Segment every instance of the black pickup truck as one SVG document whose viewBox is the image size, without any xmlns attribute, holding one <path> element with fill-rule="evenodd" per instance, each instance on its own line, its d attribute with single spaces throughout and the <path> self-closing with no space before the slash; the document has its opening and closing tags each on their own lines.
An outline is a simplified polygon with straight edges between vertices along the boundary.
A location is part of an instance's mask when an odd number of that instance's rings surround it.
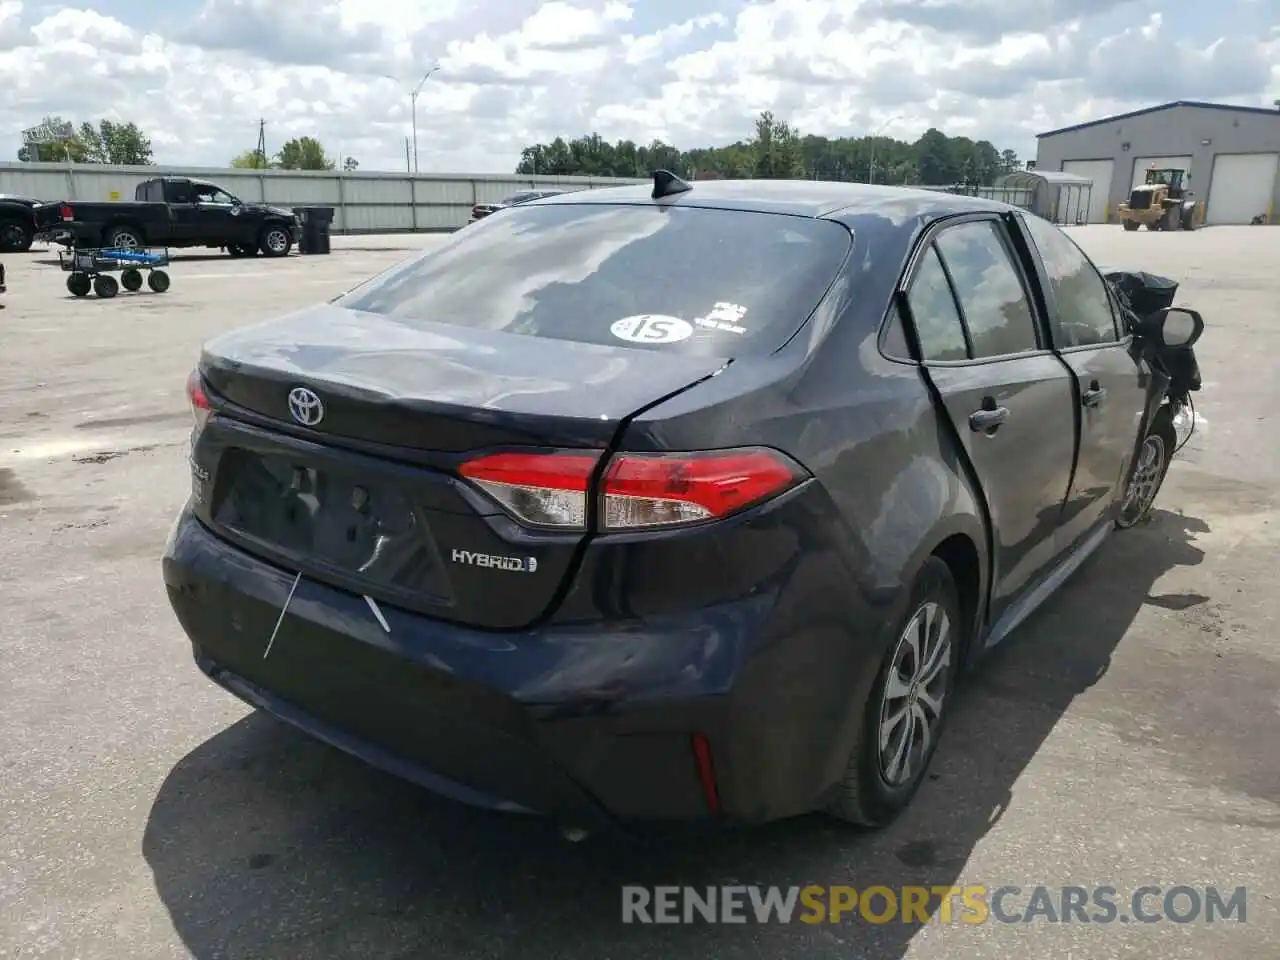
<svg viewBox="0 0 1280 960">
<path fill-rule="evenodd" d="M 137 186 L 134 201 L 66 201 L 41 205 L 35 210 L 37 232 L 56 234 L 62 230 L 74 247 L 204 247 L 225 248 L 232 257 L 253 256 L 260 252 L 267 257 L 285 257 L 297 241 L 300 227 L 298 217 L 289 209 L 266 204 L 241 201 L 214 183 L 186 178 L 164 177 L 147 180 Z"/>
<path fill-rule="evenodd" d="M 40 202 L 32 198 L 10 195 L 0 194 L 0 252 L 24 252 L 30 248 L 37 232 L 35 218 L 36 209 L 40 207 Z"/>
</svg>

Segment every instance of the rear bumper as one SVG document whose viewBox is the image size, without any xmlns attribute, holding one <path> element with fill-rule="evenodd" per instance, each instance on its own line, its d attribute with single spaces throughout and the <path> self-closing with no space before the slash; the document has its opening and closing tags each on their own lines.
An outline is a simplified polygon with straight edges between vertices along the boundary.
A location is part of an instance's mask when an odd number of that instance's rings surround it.
<svg viewBox="0 0 1280 960">
<path fill-rule="evenodd" d="M 587 627 L 552 626 L 516 633 L 471 630 L 384 606 L 385 632 L 364 599 L 307 579 L 300 581 L 268 656 L 263 654 L 295 578 L 220 540 L 185 510 L 175 525 L 162 563 L 168 596 L 204 673 L 243 700 L 371 764 L 462 802 L 495 809 L 541 813 L 578 826 L 611 821 L 761 821 L 814 809 L 842 770 L 840 729 L 857 699 L 846 672 L 856 663 L 847 632 L 800 632 L 784 640 L 772 634 L 778 597 L 759 597 L 693 614 Z M 712 811 L 692 744 L 695 733 L 710 743 L 720 814 Z"/>
</svg>

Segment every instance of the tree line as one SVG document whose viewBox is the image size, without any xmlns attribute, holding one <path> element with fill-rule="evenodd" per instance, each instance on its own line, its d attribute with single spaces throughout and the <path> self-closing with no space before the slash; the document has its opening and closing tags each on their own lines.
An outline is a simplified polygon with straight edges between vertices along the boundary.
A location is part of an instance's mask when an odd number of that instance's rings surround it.
<svg viewBox="0 0 1280 960">
<path fill-rule="evenodd" d="M 135 122 L 119 122 L 103 119 L 96 124 L 85 122 L 76 127 L 59 116 L 51 115 L 43 118 L 41 128 L 51 131 L 71 130 L 70 135 L 57 137 L 47 142 L 25 145 L 18 150 L 17 159 L 23 162 L 70 162 L 74 163 L 145 166 L 154 165 L 152 142 Z M 337 164 L 327 153 L 319 140 L 306 136 L 286 141 L 277 153 L 269 155 L 257 150 L 247 150 L 232 159 L 230 166 L 243 169 L 334 170 Z M 350 172 L 359 167 L 355 158 L 347 157 L 342 160 L 343 169 Z"/>
<path fill-rule="evenodd" d="M 626 139 L 611 143 L 594 133 L 567 141 L 562 138 L 524 148 L 515 173 L 646 178 L 653 169 L 666 169 L 693 179 L 738 178 L 787 179 L 797 178 L 873 182 L 900 185 L 989 185 L 999 176 L 1022 168 L 1014 150 L 999 150 L 991 141 L 949 136 L 932 127 L 913 143 L 880 136 L 832 138 L 801 134 L 791 125 L 766 111 L 755 120 L 753 137 L 725 146 L 684 149 L 656 140 L 644 146 Z M 133 165 L 153 165 L 151 140 L 135 123 L 103 120 L 95 124 L 84 122 L 69 135 L 53 142 L 22 146 L 18 160 Z M 359 167 L 355 158 L 334 159 L 317 138 L 306 136 L 289 140 L 273 155 L 258 149 L 245 150 L 230 161 L 233 168 L 332 171 L 340 164 L 349 173 Z M 48 116 L 41 125 L 52 131 L 69 127 L 60 117 Z"/>
<path fill-rule="evenodd" d="M 653 169 L 667 169 L 683 177 L 699 179 L 739 178 L 827 180 L 873 182 L 897 185 L 990 185 L 1000 175 L 1023 169 L 1015 150 L 1001 150 L 989 141 L 949 136 L 932 127 L 913 143 L 877 136 L 831 138 L 814 135 L 801 135 L 793 126 L 765 111 L 756 119 L 753 137 L 725 146 L 684 150 L 656 139 L 646 146 L 626 139 L 611 143 L 594 133 L 567 142 L 562 138 L 523 149 L 516 174 L 576 175 L 645 178 Z"/>
</svg>

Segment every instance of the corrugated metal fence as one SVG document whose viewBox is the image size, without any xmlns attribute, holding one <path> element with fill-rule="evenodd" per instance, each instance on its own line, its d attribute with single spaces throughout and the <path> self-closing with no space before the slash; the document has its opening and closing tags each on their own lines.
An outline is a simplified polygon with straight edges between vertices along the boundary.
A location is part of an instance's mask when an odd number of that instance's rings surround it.
<svg viewBox="0 0 1280 960">
<path fill-rule="evenodd" d="M 43 201 L 76 200 L 133 200 L 135 187 L 144 180 L 159 176 L 183 176 L 214 182 L 241 200 L 282 205 L 321 205 L 335 207 L 334 232 L 343 233 L 448 230 L 465 225 L 473 203 L 498 201 L 516 191 L 533 188 L 588 189 L 646 181 L 614 178 L 536 176 L 412 174 L 354 171 L 267 171 L 232 169 L 116 166 L 77 164 L 4 162 L 0 164 L 0 193 L 37 198 Z"/>
</svg>

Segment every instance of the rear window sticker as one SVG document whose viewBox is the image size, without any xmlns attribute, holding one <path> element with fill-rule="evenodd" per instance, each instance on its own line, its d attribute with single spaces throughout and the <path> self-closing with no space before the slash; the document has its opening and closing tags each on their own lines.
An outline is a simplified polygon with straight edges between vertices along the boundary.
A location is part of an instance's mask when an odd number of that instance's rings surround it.
<svg viewBox="0 0 1280 960">
<path fill-rule="evenodd" d="M 694 334 L 693 326 L 683 319 L 672 316 L 656 314 L 644 314 L 626 317 L 615 321 L 610 328 L 612 335 L 622 340 L 637 343 L 665 344 L 682 341 Z"/>
<path fill-rule="evenodd" d="M 747 308 L 730 302 L 716 302 L 711 310 L 704 316 L 695 319 L 694 323 L 701 327 L 733 333 L 741 335 L 746 333 L 746 328 L 739 324 L 747 312 Z"/>
</svg>

